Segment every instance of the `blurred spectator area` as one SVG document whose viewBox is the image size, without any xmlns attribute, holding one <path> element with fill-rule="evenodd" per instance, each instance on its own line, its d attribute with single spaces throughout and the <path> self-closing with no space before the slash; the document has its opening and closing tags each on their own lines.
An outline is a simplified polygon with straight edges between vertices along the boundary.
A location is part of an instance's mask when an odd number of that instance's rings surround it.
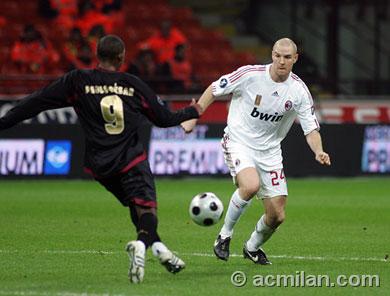
<svg viewBox="0 0 390 296">
<path fill-rule="evenodd" d="M 65 57 L 64 49 L 69 33 L 63 26 L 59 26 L 55 21 L 56 16 L 46 17 L 42 16 L 42 0 L 36 0 L 22 1 L 18 0 L 0 0 L 0 93 L 4 94 L 23 93 L 28 93 L 54 79 L 69 69 L 68 61 Z M 188 56 L 192 66 L 193 72 L 199 91 L 203 89 L 222 74 L 231 72 L 242 65 L 257 63 L 254 55 L 249 53 L 235 52 L 227 38 L 220 32 L 203 27 L 190 8 L 184 7 L 170 6 L 169 1 L 163 0 L 144 1 L 138 0 L 123 0 L 116 3 L 120 3 L 120 14 L 107 14 L 114 19 L 114 25 L 111 32 L 106 32 L 119 35 L 124 41 L 126 45 L 126 60 L 125 65 L 129 64 L 137 55 L 137 44 L 151 36 L 159 27 L 163 20 L 171 20 L 172 24 L 183 32 L 188 40 Z M 49 41 L 61 57 L 58 63 L 47 68 L 44 73 L 37 75 L 22 73 L 15 66 L 10 58 L 11 48 L 21 35 L 25 24 L 34 24 L 35 28 L 42 34 L 43 38 Z M 117 20 L 122 16 L 123 25 Z M 100 3 L 104 0 L 94 0 Z"/>
</svg>

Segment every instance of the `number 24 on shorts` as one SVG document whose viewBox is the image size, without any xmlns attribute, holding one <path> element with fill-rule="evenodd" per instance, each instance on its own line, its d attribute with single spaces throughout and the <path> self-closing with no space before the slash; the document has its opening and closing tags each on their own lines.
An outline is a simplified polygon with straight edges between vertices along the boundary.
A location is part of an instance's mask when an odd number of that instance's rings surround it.
<svg viewBox="0 0 390 296">
<path fill-rule="evenodd" d="M 279 179 L 280 181 L 285 181 L 284 170 L 282 169 L 278 175 L 278 171 L 272 171 L 270 172 L 272 184 L 273 186 L 277 186 L 280 185 Z"/>
</svg>

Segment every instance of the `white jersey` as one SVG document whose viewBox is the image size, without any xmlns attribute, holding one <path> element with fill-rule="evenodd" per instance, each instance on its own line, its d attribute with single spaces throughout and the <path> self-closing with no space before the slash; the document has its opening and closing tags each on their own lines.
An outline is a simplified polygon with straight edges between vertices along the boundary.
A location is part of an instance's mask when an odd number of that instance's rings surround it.
<svg viewBox="0 0 390 296">
<path fill-rule="evenodd" d="M 270 64 L 268 65 L 253 65 L 244 66 L 233 72 L 223 76 L 216 81 L 212 83 L 212 92 L 214 96 L 218 96 L 232 94 L 232 98 L 229 110 L 227 125 L 225 132 L 227 132 L 232 140 L 239 142 L 255 150 L 280 150 L 280 144 L 287 134 L 297 116 L 305 135 L 316 129 L 319 130 L 319 124 L 315 115 L 312 97 L 305 83 L 295 74 L 291 73 L 286 81 L 278 83 L 273 81 L 270 75 Z"/>
</svg>

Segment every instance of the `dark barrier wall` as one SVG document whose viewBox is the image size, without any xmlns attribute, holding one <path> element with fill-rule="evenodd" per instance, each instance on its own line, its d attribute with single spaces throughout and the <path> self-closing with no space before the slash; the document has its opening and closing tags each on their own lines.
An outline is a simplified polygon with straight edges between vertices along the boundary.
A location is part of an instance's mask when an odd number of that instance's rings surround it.
<svg viewBox="0 0 390 296">
<path fill-rule="evenodd" d="M 285 171 L 287 175 L 296 177 L 311 176 L 353 176 L 369 174 L 390 174 L 390 126 L 386 125 L 332 124 L 322 124 L 321 128 L 324 150 L 330 154 L 333 164 L 329 167 L 322 166 L 315 161 L 314 156 L 308 145 L 299 124 L 294 124 L 282 145 Z M 156 129 L 153 130 L 150 142 L 149 160 L 153 171 L 157 174 L 166 175 L 179 174 L 183 175 L 200 174 L 227 174 L 227 168 L 221 162 L 222 154 L 219 141 L 223 134 L 224 124 L 211 124 L 207 125 L 198 125 L 199 130 L 195 130 L 186 141 L 180 142 L 181 131 L 179 127 L 162 130 L 162 134 L 155 133 Z M 156 163 L 156 153 L 158 149 L 165 151 L 166 163 L 168 169 L 164 170 L 164 165 Z M 195 162 L 195 164 L 182 165 L 183 169 L 178 168 L 180 161 Z M 205 161 L 204 167 L 196 169 L 195 166 Z M 162 146 L 168 146 L 167 150 Z M 157 140 L 156 146 L 153 144 Z M 200 153 L 204 153 L 201 158 Z M 187 169 L 191 167 L 192 171 Z"/>
<path fill-rule="evenodd" d="M 322 124 L 320 132 L 323 140 L 324 150 L 330 154 L 332 162 L 331 167 L 325 167 L 317 163 L 314 158 L 314 155 L 307 144 L 300 126 L 295 123 L 291 129 L 288 135 L 282 143 L 284 166 L 287 176 L 294 176 L 298 177 L 303 176 L 317 175 L 326 176 L 353 176 L 362 174 L 361 168 L 362 154 L 362 148 L 364 135 L 365 125 L 346 124 L 340 125 L 330 125 Z"/>
<path fill-rule="evenodd" d="M 0 132 L 0 178 L 17 177 L 37 177 L 85 178 L 89 176 L 83 171 L 84 146 L 83 131 L 78 124 L 32 124 L 20 125 L 8 130 Z M 282 144 L 286 175 L 292 177 L 315 176 L 353 176 L 367 174 L 362 168 L 363 144 L 367 134 L 376 141 L 366 146 L 366 166 L 374 172 L 378 170 L 388 174 L 390 170 L 390 126 L 383 126 L 378 128 L 365 125 L 346 124 L 340 125 L 329 125 L 323 124 L 321 131 L 325 150 L 332 156 L 332 167 L 325 167 L 318 164 L 314 159 L 314 155 L 307 144 L 300 126 L 295 124 Z M 215 124 L 199 126 L 198 134 L 189 134 L 184 142 L 180 135 L 184 135 L 178 127 L 173 130 L 154 130 L 150 139 L 150 129 L 147 125 L 139 132 L 146 145 L 150 142 L 149 160 L 157 175 L 180 175 L 199 174 L 228 175 L 223 163 L 219 141 L 223 133 L 224 125 Z M 389 140 L 381 148 L 375 138 L 378 134 L 384 136 Z M 29 139 L 37 140 L 37 144 L 33 141 L 30 148 L 29 143 L 24 142 Z M 62 142 L 70 143 L 71 147 L 64 146 Z M 34 149 L 33 153 L 28 154 L 29 148 Z M 68 160 L 68 167 L 62 165 Z M 374 161 L 379 159 L 378 165 Z M 12 139 L 18 140 L 13 143 Z"/>
</svg>

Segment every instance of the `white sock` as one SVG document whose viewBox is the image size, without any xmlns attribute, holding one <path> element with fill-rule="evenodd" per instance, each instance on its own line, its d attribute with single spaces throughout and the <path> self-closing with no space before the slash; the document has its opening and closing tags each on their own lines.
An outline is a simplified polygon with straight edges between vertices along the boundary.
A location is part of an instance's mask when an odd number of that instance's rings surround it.
<svg viewBox="0 0 390 296">
<path fill-rule="evenodd" d="M 223 239 L 227 237 L 231 237 L 233 233 L 233 228 L 239 219 L 241 215 L 244 211 L 249 202 L 242 199 L 239 195 L 239 190 L 237 189 L 233 194 L 229 203 L 228 209 L 225 216 L 224 224 L 220 232 L 220 234 Z"/>
<path fill-rule="evenodd" d="M 275 230 L 268 226 L 265 222 L 265 215 L 264 213 L 257 223 L 255 229 L 251 235 L 250 239 L 246 242 L 247 249 L 252 252 L 257 250 L 271 237 Z"/>
<path fill-rule="evenodd" d="M 153 255 L 157 257 L 159 257 L 161 253 L 164 253 L 169 251 L 169 249 L 161 242 L 154 242 L 151 247 Z"/>
</svg>

